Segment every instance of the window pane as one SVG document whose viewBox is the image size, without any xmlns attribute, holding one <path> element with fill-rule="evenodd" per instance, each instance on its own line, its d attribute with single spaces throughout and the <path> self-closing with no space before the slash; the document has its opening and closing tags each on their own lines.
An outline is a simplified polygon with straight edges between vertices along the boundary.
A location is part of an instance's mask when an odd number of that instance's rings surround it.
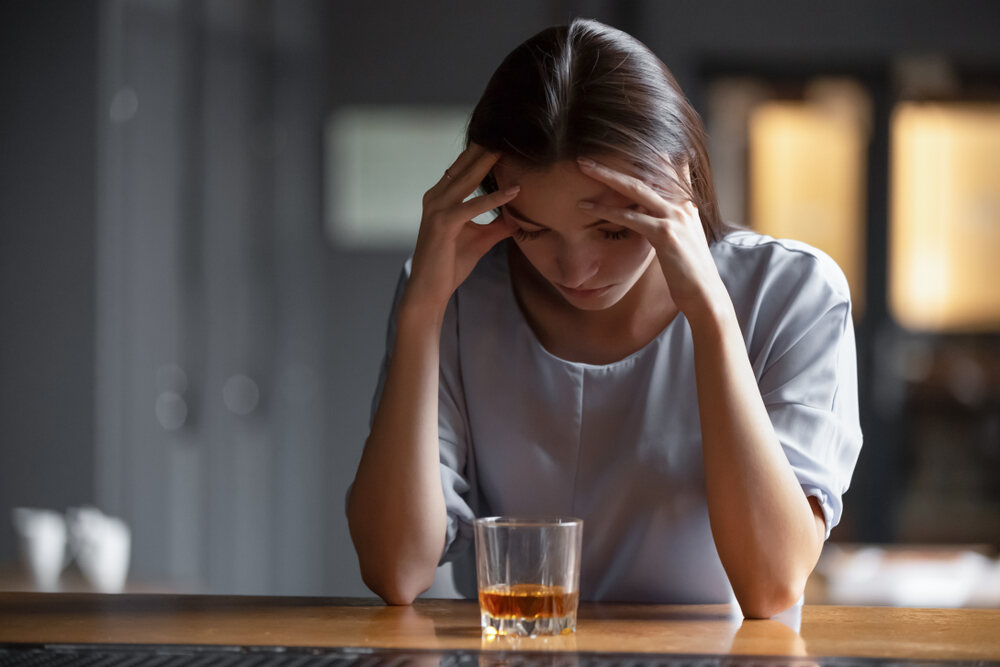
<svg viewBox="0 0 1000 667">
<path fill-rule="evenodd" d="M 754 109 L 749 118 L 750 192 L 750 223 L 757 231 L 778 238 L 789 238 L 805 242 L 829 254 L 843 270 L 850 286 L 856 316 L 863 311 L 864 249 L 863 227 L 865 198 L 867 128 L 854 113 L 843 113 L 840 107 L 808 100 L 804 101 L 772 101 L 761 104 Z"/>
<path fill-rule="evenodd" d="M 389 107 L 347 107 L 332 113 L 326 124 L 325 155 L 325 224 L 328 237 L 339 248 L 412 248 L 421 218 L 423 194 L 438 180 L 463 149 L 465 128 L 471 110 L 464 107 L 393 106 Z"/>
<path fill-rule="evenodd" d="M 892 118 L 891 151 L 892 180 L 889 273 L 890 307 L 895 318 L 908 329 L 936 331 L 983 331 L 1000 329 L 1000 191 L 1000 105 L 943 103 L 905 103 L 898 106 Z"/>
</svg>

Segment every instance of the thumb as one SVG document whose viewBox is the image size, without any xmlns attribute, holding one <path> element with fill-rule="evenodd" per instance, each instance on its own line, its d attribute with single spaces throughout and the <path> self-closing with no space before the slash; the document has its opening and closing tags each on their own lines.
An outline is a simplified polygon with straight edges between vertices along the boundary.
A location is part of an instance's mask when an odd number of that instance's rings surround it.
<svg viewBox="0 0 1000 667">
<path fill-rule="evenodd" d="M 511 229 L 498 217 L 493 221 L 485 225 L 476 225 L 475 235 L 470 245 L 472 249 L 478 257 L 485 255 L 492 247 L 502 240 L 512 236 Z"/>
</svg>

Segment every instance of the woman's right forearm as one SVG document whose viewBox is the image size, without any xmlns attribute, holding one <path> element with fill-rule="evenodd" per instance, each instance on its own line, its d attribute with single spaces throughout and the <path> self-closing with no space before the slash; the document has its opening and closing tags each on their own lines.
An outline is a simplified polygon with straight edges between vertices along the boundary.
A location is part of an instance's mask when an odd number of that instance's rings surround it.
<svg viewBox="0 0 1000 667">
<path fill-rule="evenodd" d="M 519 188 L 470 197 L 501 156 L 471 143 L 422 198 L 423 210 L 407 286 L 397 311 L 396 337 L 382 394 L 348 502 L 347 512 L 350 530 L 366 584 L 389 603 L 407 604 L 431 585 L 446 539 L 446 510 L 440 475 L 438 435 L 438 391 L 441 330 L 447 301 L 489 249 L 512 233 L 500 220 L 481 226 L 471 220 L 516 198 Z"/>
<path fill-rule="evenodd" d="M 440 337 L 444 309 L 408 302 L 405 296 L 397 313 L 396 338 L 381 398 L 348 501 L 347 511 L 350 530 L 366 584 L 389 604 L 408 604 L 431 585 L 446 537 L 446 511 L 440 476 L 438 442 L 438 397 Z"/>
</svg>

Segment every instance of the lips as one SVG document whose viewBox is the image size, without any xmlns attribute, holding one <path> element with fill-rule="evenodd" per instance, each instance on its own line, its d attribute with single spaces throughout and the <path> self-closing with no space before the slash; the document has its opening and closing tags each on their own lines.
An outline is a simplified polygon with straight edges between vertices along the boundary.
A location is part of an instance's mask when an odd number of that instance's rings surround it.
<svg viewBox="0 0 1000 667">
<path fill-rule="evenodd" d="M 585 299 L 599 297 L 608 291 L 611 286 L 607 286 L 594 289 L 576 289 L 557 284 L 558 289 L 566 295 L 578 299 Z"/>
</svg>

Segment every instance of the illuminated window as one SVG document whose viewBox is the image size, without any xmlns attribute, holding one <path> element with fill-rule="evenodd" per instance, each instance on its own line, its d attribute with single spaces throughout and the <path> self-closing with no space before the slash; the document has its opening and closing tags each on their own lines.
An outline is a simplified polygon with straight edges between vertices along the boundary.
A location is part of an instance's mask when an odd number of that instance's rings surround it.
<svg viewBox="0 0 1000 667">
<path fill-rule="evenodd" d="M 896 108 L 891 125 L 891 203 L 889 277 L 890 311 L 903 326 L 916 330 L 941 331 L 984 331 L 1000 329 L 1000 163 L 1000 105 L 964 103 L 902 103 Z"/>
<path fill-rule="evenodd" d="M 388 106 L 384 107 L 345 107 L 334 112 L 325 125 L 325 226 L 328 238 L 338 247 L 347 249 L 378 248 L 411 249 L 416 238 L 422 211 L 422 197 L 463 150 L 465 129 L 471 109 L 463 107 Z"/>
<path fill-rule="evenodd" d="M 749 222 L 756 231 L 775 237 L 795 239 L 816 247 L 831 256 L 847 276 L 856 316 L 863 311 L 865 190 L 868 134 L 867 107 L 863 92 L 848 83 L 822 86 L 820 94 L 813 94 L 800 101 L 766 101 L 754 107 L 748 118 L 749 173 Z"/>
<path fill-rule="evenodd" d="M 872 118 L 871 102 L 868 93 L 856 80 L 845 77 L 816 77 L 795 82 L 754 77 L 728 77 L 716 79 L 709 87 L 709 130 L 711 157 L 723 217 L 771 236 L 802 241 L 829 254 L 845 273 L 851 290 L 855 318 L 860 318 L 864 307 L 867 157 Z"/>
</svg>

